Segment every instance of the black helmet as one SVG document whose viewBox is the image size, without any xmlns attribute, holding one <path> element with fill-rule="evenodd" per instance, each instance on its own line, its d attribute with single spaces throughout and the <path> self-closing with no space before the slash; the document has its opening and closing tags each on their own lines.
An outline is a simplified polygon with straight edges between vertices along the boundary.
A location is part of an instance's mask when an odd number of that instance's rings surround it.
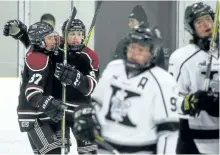
<svg viewBox="0 0 220 155">
<path fill-rule="evenodd" d="M 70 26 L 68 30 L 68 32 L 75 31 L 82 31 L 84 37 L 85 39 L 86 35 L 86 28 L 83 22 L 79 19 L 74 19 L 70 24 Z M 77 51 L 81 50 L 84 46 L 84 39 L 83 39 L 81 43 L 76 45 L 77 44 L 68 44 L 68 48 L 72 50 L 73 51 Z M 68 21 L 67 19 L 63 24 L 62 27 L 62 31 L 64 37 L 64 33 L 66 25 Z"/>
<path fill-rule="evenodd" d="M 138 43 L 142 45 L 147 45 L 150 47 L 152 55 L 150 59 L 148 59 L 148 60 L 144 65 L 129 61 L 126 57 L 126 60 L 125 58 L 126 66 L 128 69 L 136 70 L 140 70 L 148 68 L 155 65 L 156 61 L 156 57 L 158 52 L 158 50 L 161 44 L 161 40 L 160 36 L 159 31 L 158 29 L 146 27 L 142 25 L 135 27 L 129 35 L 128 34 L 129 43 Z"/>
<path fill-rule="evenodd" d="M 139 22 L 144 22 L 143 25 L 146 25 L 144 26 L 149 27 L 149 23 L 148 18 L 142 6 L 138 5 L 136 5 L 133 9 L 129 16 L 129 18 L 133 18 L 137 20 Z"/>
<path fill-rule="evenodd" d="M 56 34 L 58 38 L 56 39 L 59 39 L 59 37 L 58 33 L 54 32 L 54 27 L 49 24 L 45 22 L 38 22 L 30 26 L 28 30 L 28 34 L 31 44 L 35 46 L 36 47 L 43 49 L 46 48 L 46 43 L 45 45 L 44 37 L 50 34 L 55 33 L 56 33 Z M 58 45 L 55 47 L 54 47 L 53 51 L 57 50 L 59 45 L 59 43 L 58 41 L 57 43 Z"/>
<path fill-rule="evenodd" d="M 212 18 L 214 21 L 214 13 L 212 8 L 208 5 L 201 2 L 196 2 L 198 3 L 195 3 L 187 7 L 185 11 L 185 15 L 184 19 L 185 29 L 192 35 L 196 34 L 195 33 L 194 25 L 193 24 L 195 20 L 196 19 L 204 15 L 208 15 L 209 14 Z"/>
</svg>

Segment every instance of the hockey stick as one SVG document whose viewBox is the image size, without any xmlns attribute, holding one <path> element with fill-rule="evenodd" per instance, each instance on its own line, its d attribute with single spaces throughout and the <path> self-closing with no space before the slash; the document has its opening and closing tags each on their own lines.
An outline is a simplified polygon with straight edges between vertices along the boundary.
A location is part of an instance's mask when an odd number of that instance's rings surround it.
<svg viewBox="0 0 220 155">
<path fill-rule="evenodd" d="M 98 1 L 97 4 L 96 11 L 95 9 L 95 14 L 92 21 L 88 34 L 85 40 L 85 45 L 87 46 L 89 42 L 90 39 L 95 27 L 96 18 L 99 12 L 101 5 L 103 1 Z"/>
<path fill-rule="evenodd" d="M 219 2 L 220 0 L 217 0 L 217 3 L 215 12 L 214 27 L 213 25 L 212 38 L 210 43 L 209 56 L 209 61 L 207 65 L 207 68 L 205 77 L 204 90 L 208 91 L 210 83 L 211 68 L 212 60 L 212 55 L 216 50 L 216 41 L 218 29 L 219 23 L 219 12 L 220 2 Z"/>
<path fill-rule="evenodd" d="M 96 135 L 96 137 L 95 142 L 107 150 L 114 154 L 120 155 L 120 154 L 114 147 L 109 144 L 110 143 L 105 142 L 104 138 L 98 135 Z"/>
<path fill-rule="evenodd" d="M 77 11 L 75 7 L 72 10 L 71 14 L 66 25 L 64 33 L 64 40 L 65 38 L 64 47 L 64 51 L 63 64 L 66 65 L 67 65 L 67 40 L 68 30 L 71 23 L 74 19 L 76 15 Z M 65 155 L 65 112 L 64 110 L 64 114 L 62 118 L 61 125 L 61 143 L 62 141 L 61 154 L 64 155 Z M 64 83 L 62 86 L 62 103 L 65 104 L 66 102 L 66 86 Z"/>
</svg>

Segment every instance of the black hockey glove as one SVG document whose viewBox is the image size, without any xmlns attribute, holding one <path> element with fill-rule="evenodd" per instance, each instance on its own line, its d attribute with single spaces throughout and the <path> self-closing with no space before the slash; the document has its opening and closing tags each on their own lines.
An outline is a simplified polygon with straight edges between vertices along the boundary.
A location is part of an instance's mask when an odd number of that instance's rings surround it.
<svg viewBox="0 0 220 155">
<path fill-rule="evenodd" d="M 50 117 L 52 121 L 57 122 L 59 122 L 64 114 L 64 110 L 67 109 L 67 105 L 66 107 L 61 101 L 55 99 L 51 96 L 47 96 L 49 97 L 44 97 L 40 100 L 43 100 L 43 102 L 39 102 L 39 111 L 41 111 L 45 113 L 46 115 Z"/>
<path fill-rule="evenodd" d="M 74 135 L 77 139 L 90 141 L 94 141 L 97 133 L 100 133 L 101 128 L 98 122 L 95 112 L 94 108 L 90 105 L 86 105 L 88 104 L 84 105 L 81 105 L 74 110 L 75 111 L 73 116 L 74 120 L 73 131 Z"/>
<path fill-rule="evenodd" d="M 21 38 L 21 36 L 25 35 L 23 34 L 27 32 L 27 28 L 26 25 L 21 22 L 22 21 L 16 20 L 11 20 L 7 22 L 6 22 L 4 26 L 3 34 L 6 36 L 11 36 L 15 39 L 17 39 Z"/>
<path fill-rule="evenodd" d="M 182 110 L 184 114 L 189 114 L 190 116 L 194 116 L 199 115 L 201 110 L 205 110 L 206 111 L 211 115 L 217 115 L 218 111 L 218 108 L 215 107 L 219 107 L 218 105 L 219 99 L 219 95 L 218 93 L 214 93 L 209 91 L 210 92 L 204 91 L 197 91 L 196 93 L 190 94 L 185 96 L 183 103 L 181 107 Z"/>
<path fill-rule="evenodd" d="M 68 85 L 72 86 L 84 94 L 86 94 L 88 91 L 88 86 L 89 86 L 88 82 L 88 78 L 85 76 L 80 72 L 72 67 L 73 66 L 67 65 L 65 66 L 61 63 L 57 63 L 56 66 L 55 74 L 54 74 L 57 79 L 61 81 L 62 84 Z"/>
<path fill-rule="evenodd" d="M 15 39 L 17 40 L 18 39 L 23 43 L 26 48 L 28 48 L 30 45 L 30 41 L 28 36 L 27 29 L 26 25 L 21 22 L 22 21 L 16 20 L 11 20 L 7 22 L 6 22 L 4 26 L 3 35 L 7 36 L 11 36 Z"/>
</svg>

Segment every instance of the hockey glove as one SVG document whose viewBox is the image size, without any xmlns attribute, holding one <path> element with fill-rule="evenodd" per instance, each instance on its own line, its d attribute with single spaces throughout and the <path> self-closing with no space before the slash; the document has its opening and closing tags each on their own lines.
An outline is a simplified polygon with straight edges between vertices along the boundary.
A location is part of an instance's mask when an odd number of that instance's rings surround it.
<svg viewBox="0 0 220 155">
<path fill-rule="evenodd" d="M 82 73 L 75 69 L 71 66 L 70 65 L 66 65 L 66 66 L 61 63 L 57 63 L 56 65 L 55 74 L 54 74 L 57 79 L 61 81 L 62 84 L 67 85 L 73 86 L 75 88 L 84 94 L 86 94 L 88 91 L 88 81 L 87 77 L 82 74 Z"/>
<path fill-rule="evenodd" d="M 191 116 L 196 116 L 196 114 L 199 115 L 200 111 L 203 110 L 207 111 L 208 113 L 212 113 L 211 111 L 215 110 L 214 105 L 217 105 L 219 100 L 219 96 L 218 93 L 214 93 L 205 91 L 196 91 L 198 92 L 188 95 L 186 95 L 183 102 L 182 107 L 181 107 L 184 114 L 189 114 Z M 211 109 L 213 110 L 210 110 Z"/>
<path fill-rule="evenodd" d="M 200 111 L 198 108 L 198 100 L 196 96 L 194 95 L 196 94 L 188 94 L 190 95 L 186 95 L 183 101 L 181 108 L 183 112 L 183 114 L 193 116 L 195 117 L 197 113 L 198 116 Z"/>
<path fill-rule="evenodd" d="M 100 132 L 101 128 L 98 122 L 95 112 L 94 108 L 90 105 L 86 105 L 81 105 L 75 109 L 75 111 L 73 117 L 74 121 L 73 130 L 74 135 L 77 139 L 90 141 L 94 141 L 96 136 L 96 134 Z"/>
<path fill-rule="evenodd" d="M 46 97 L 44 97 L 40 100 L 44 102 L 39 102 L 39 111 L 41 111 L 45 113 L 46 115 L 50 117 L 52 121 L 57 122 L 59 122 L 64 114 L 64 110 L 67 109 L 67 105 L 66 107 L 61 101 L 55 99 L 51 96 L 49 96 L 45 98 Z"/>
<path fill-rule="evenodd" d="M 6 22 L 4 26 L 3 34 L 6 36 L 11 36 L 15 39 L 19 39 L 20 38 L 26 33 L 27 33 L 27 29 L 26 25 L 21 22 L 22 21 L 16 20 L 11 20 L 7 22 Z"/>
</svg>

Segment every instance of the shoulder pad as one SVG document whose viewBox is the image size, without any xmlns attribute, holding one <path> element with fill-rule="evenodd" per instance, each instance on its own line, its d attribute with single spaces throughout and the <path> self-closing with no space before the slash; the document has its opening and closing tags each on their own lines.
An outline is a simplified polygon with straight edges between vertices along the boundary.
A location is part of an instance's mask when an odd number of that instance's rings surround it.
<svg viewBox="0 0 220 155">
<path fill-rule="evenodd" d="M 43 70 L 47 67 L 49 59 L 49 56 L 46 55 L 42 53 L 36 51 L 32 51 L 32 49 L 30 49 L 27 53 L 25 58 L 25 62 L 29 69 L 33 71 L 39 71 Z"/>
<path fill-rule="evenodd" d="M 99 69 L 99 59 L 97 53 L 86 46 L 85 46 L 82 51 L 81 53 L 85 54 L 88 58 L 90 61 L 90 62 L 92 69 L 97 70 Z"/>
<path fill-rule="evenodd" d="M 190 57 L 195 54 L 199 52 L 201 50 L 198 47 L 193 44 L 188 44 L 190 45 L 187 45 L 178 49 L 171 54 L 170 59 L 170 60 L 174 61 L 179 64 L 181 64 Z"/>
<path fill-rule="evenodd" d="M 169 87 L 177 85 L 175 78 L 173 78 L 173 76 L 165 70 L 157 66 L 156 66 L 151 69 L 151 73 L 154 78 L 156 83 L 163 89 L 165 89 Z M 164 78 L 161 78 L 162 77 Z"/>
<path fill-rule="evenodd" d="M 120 65 L 124 64 L 124 60 L 122 59 L 118 59 L 110 61 L 107 65 L 108 67 Z"/>
</svg>

